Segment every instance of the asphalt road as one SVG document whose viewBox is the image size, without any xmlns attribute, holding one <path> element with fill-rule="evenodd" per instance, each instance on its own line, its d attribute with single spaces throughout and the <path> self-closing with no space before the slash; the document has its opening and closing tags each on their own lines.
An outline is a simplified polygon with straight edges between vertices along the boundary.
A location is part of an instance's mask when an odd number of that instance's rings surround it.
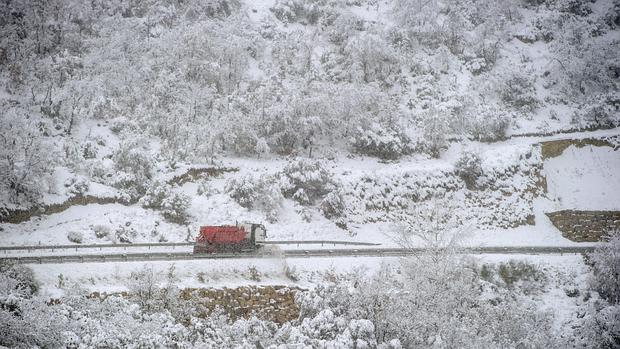
<svg viewBox="0 0 620 349">
<path fill-rule="evenodd" d="M 350 248 L 332 249 L 320 248 L 322 249 L 296 249 L 292 250 L 262 249 L 252 252 L 204 254 L 194 254 L 190 252 L 172 251 L 160 252 L 124 253 L 81 254 L 68 255 L 59 254 L 16 256 L 6 255 L 0 256 L 0 260 L 7 260 L 27 264 L 55 263 L 117 262 L 130 261 L 164 261 L 187 260 L 216 259 L 230 259 L 281 258 L 343 257 L 403 257 L 434 252 L 432 250 L 421 248 L 406 249 L 402 248 L 372 248 L 354 249 Z M 463 254 L 521 254 L 538 255 L 571 254 L 585 253 L 593 251 L 595 247 L 587 247 L 482 247 L 462 249 L 456 252 Z"/>
</svg>

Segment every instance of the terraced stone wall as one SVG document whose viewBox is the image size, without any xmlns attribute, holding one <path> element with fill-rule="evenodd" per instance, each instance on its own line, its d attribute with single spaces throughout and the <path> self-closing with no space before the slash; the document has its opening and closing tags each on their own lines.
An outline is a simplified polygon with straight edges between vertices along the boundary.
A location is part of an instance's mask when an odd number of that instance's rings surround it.
<svg viewBox="0 0 620 349">
<path fill-rule="evenodd" d="M 181 293 L 180 297 L 185 300 L 190 300 L 203 306 L 208 312 L 212 312 L 218 307 L 222 308 L 227 315 L 233 320 L 240 318 L 248 318 L 254 314 L 260 319 L 272 321 L 279 324 L 282 324 L 288 321 L 296 320 L 299 316 L 299 309 L 294 300 L 296 292 L 300 291 L 300 289 L 283 286 L 243 286 L 245 287 L 214 289 L 208 289 L 204 288 L 198 289 L 184 289 Z"/>
<path fill-rule="evenodd" d="M 614 230 L 620 230 L 620 211 L 588 211 L 566 210 L 556 212 L 546 213 L 555 227 L 561 231 L 563 236 L 568 239 L 577 242 L 593 242 L 600 241 L 603 235 Z"/>
</svg>

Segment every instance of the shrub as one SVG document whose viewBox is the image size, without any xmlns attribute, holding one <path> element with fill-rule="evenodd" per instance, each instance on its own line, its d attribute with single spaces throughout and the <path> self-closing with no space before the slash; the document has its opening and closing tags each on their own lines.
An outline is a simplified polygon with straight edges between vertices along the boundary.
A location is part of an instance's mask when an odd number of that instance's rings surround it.
<svg viewBox="0 0 620 349">
<path fill-rule="evenodd" d="M 299 22 L 305 24 L 315 24 L 320 20 L 323 22 L 332 23 L 335 19 L 336 14 L 331 11 L 329 7 L 321 6 L 317 2 L 302 0 L 278 0 L 270 10 L 274 14 L 276 18 L 285 23 L 290 23 Z"/>
<path fill-rule="evenodd" d="M 261 280 L 261 274 L 254 265 L 248 267 L 248 271 L 247 275 L 249 279 L 253 281 L 260 282 Z"/>
<path fill-rule="evenodd" d="M 163 217 L 172 222 L 181 224 L 186 222 L 188 215 L 187 211 L 190 205 L 190 199 L 187 195 L 173 191 L 171 186 L 163 182 L 155 181 L 148 188 L 145 194 L 140 200 L 141 207 L 160 210 Z"/>
<path fill-rule="evenodd" d="M 66 181 L 64 185 L 68 188 L 68 192 L 72 194 L 72 195 L 81 196 L 88 192 L 89 188 L 89 182 L 82 178 L 72 177 Z"/>
<path fill-rule="evenodd" d="M 617 111 L 620 109 L 620 94 L 615 93 L 611 93 L 606 95 L 605 94 L 594 97 L 590 104 L 584 107 L 577 120 L 581 119 L 581 126 L 586 127 L 615 127 L 620 125 L 620 118 Z"/>
<path fill-rule="evenodd" d="M 210 197 L 211 196 L 219 193 L 218 189 L 213 187 L 210 181 L 206 180 L 203 180 L 198 183 L 198 185 L 196 194 L 200 196 Z"/>
<path fill-rule="evenodd" d="M 473 112 L 473 115 L 468 115 L 468 121 L 467 130 L 474 140 L 485 142 L 492 142 L 506 139 L 506 132 L 510 124 L 510 117 L 503 112 L 496 108 L 490 108 L 486 106 L 482 106 Z"/>
<path fill-rule="evenodd" d="M 117 178 L 113 184 L 116 188 L 126 190 L 132 199 L 137 199 L 145 193 L 147 188 L 146 185 L 151 181 L 154 163 L 151 155 L 143 145 L 148 143 L 142 139 L 133 139 L 131 140 L 123 140 L 118 150 L 113 155 L 113 159 L 115 168 L 118 172 Z"/>
<path fill-rule="evenodd" d="M 459 158 L 454 165 L 456 174 L 464 181 L 468 189 L 473 190 L 476 186 L 476 182 L 479 177 L 483 174 L 482 165 L 482 160 L 475 152 L 465 151 L 461 153 Z"/>
<path fill-rule="evenodd" d="M 91 227 L 96 237 L 100 239 L 102 238 L 109 237 L 111 232 L 110 228 L 108 226 L 102 225 L 95 225 Z"/>
<path fill-rule="evenodd" d="M 338 190 L 334 190 L 328 194 L 321 202 L 320 209 L 324 216 L 329 219 L 338 218 L 342 217 L 345 211 L 345 207 L 343 195 L 342 191 Z"/>
<path fill-rule="evenodd" d="M 93 159 L 97 157 L 98 150 L 97 149 L 97 144 L 91 141 L 87 141 L 82 144 L 82 156 L 86 159 Z"/>
<path fill-rule="evenodd" d="M 586 1 L 580 0 L 558 0 L 555 5 L 558 9 L 561 12 L 573 14 L 577 16 L 586 16 L 592 13 L 592 10 Z"/>
<path fill-rule="evenodd" d="M 251 209 L 253 206 L 258 196 L 258 187 L 255 179 L 250 175 L 238 178 L 232 178 L 227 181 L 225 187 L 225 192 L 241 206 L 247 208 Z"/>
<path fill-rule="evenodd" d="M 443 149 L 447 147 L 448 143 L 447 135 L 450 129 L 448 121 L 446 117 L 434 111 L 431 111 L 425 115 L 424 124 L 422 131 L 422 145 L 421 143 L 422 150 L 428 153 L 435 158 L 439 158 Z"/>
<path fill-rule="evenodd" d="M 115 242 L 126 243 L 132 243 L 132 240 L 137 236 L 137 232 L 133 228 L 125 226 L 120 226 L 116 229 L 115 234 Z"/>
<path fill-rule="evenodd" d="M 616 304 L 611 306 L 605 307 L 595 312 L 585 320 L 584 324 L 580 331 L 583 336 L 583 347 L 602 348 L 618 348 L 620 345 L 620 305 Z"/>
<path fill-rule="evenodd" d="M 616 231 L 609 234 L 605 237 L 606 244 L 601 245 L 592 253 L 588 255 L 590 263 L 592 263 L 593 275 L 590 281 L 591 287 L 599 293 L 602 298 L 613 304 L 620 304 L 620 231 Z"/>
<path fill-rule="evenodd" d="M 3 111 L 0 115 L 0 128 L 2 136 L 0 138 L 0 192 L 12 203 L 29 207 L 40 200 L 44 191 L 50 187 L 54 163 L 51 151 L 51 144 L 39 129 L 41 128 L 32 121 L 28 121 L 28 117 L 3 106 Z"/>
<path fill-rule="evenodd" d="M 26 296 L 36 294 L 39 289 L 39 285 L 34 276 L 34 272 L 29 267 L 4 260 L 0 260 L 0 274 L 16 281 L 14 285 L 19 292 Z"/>
<path fill-rule="evenodd" d="M 531 294 L 541 289 L 547 280 L 546 275 L 537 267 L 529 262 L 510 260 L 507 262 L 503 262 L 498 265 L 486 264 L 482 266 L 479 273 L 482 279 L 503 287 L 510 289 L 518 288 L 526 294 Z"/>
<path fill-rule="evenodd" d="M 226 184 L 225 188 L 225 192 L 241 206 L 250 209 L 258 209 L 264 213 L 268 221 L 273 222 L 277 221 L 280 209 L 282 205 L 283 197 L 279 186 L 274 177 L 264 175 L 257 178 L 249 175 L 243 177 L 230 179 Z"/>
<path fill-rule="evenodd" d="M 70 231 L 67 235 L 67 239 L 72 242 L 79 244 L 82 243 L 83 239 L 83 235 L 81 232 L 75 231 Z"/>
<path fill-rule="evenodd" d="M 317 199 L 322 198 L 330 192 L 334 187 L 334 182 L 332 178 L 332 174 L 327 170 L 322 162 L 313 160 L 300 158 L 287 164 L 280 175 L 282 180 L 282 191 L 285 197 L 289 197 L 303 205 L 313 204 Z"/>
<path fill-rule="evenodd" d="M 398 127 L 392 128 L 387 128 L 382 126 L 378 123 L 372 123 L 368 129 L 359 128 L 351 141 L 351 146 L 354 152 L 365 155 L 376 157 L 387 160 L 391 160 L 396 159 L 411 152 L 410 139 Z"/>
<path fill-rule="evenodd" d="M 284 269 L 284 273 L 287 278 L 292 281 L 296 282 L 300 280 L 300 278 L 299 274 L 296 269 L 295 266 L 290 267 L 287 265 L 285 265 Z"/>
<path fill-rule="evenodd" d="M 525 112 L 532 112 L 537 107 L 539 102 L 536 97 L 536 91 L 532 80 L 522 75 L 514 75 L 506 80 L 505 86 L 500 93 L 502 101 L 508 105 Z"/>
<path fill-rule="evenodd" d="M 613 2 L 613 6 L 610 7 L 604 18 L 606 24 L 612 29 L 616 29 L 620 27 L 620 0 L 614 0 Z"/>
<path fill-rule="evenodd" d="M 188 217 L 188 213 L 187 211 L 191 203 L 190 199 L 187 195 L 180 193 L 172 192 L 170 196 L 166 197 L 163 201 L 160 208 L 162 216 L 171 222 L 181 224 L 186 224 Z"/>
</svg>

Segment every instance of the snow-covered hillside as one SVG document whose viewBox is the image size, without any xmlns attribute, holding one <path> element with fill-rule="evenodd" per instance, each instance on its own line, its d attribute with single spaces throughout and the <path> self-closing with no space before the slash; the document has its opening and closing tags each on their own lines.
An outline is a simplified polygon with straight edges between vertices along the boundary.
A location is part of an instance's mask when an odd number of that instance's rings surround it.
<svg viewBox="0 0 620 349">
<path fill-rule="evenodd" d="M 70 245 L 70 251 L 29 248 L 0 255 L 0 347 L 96 348 L 612 348 L 620 346 L 620 235 L 620 100 L 620 0 L 1 0 L 0 6 L 0 245 Z M 193 242 L 202 225 L 233 225 L 239 221 L 265 224 L 268 240 L 333 240 L 376 243 L 382 247 L 426 247 L 413 257 L 342 257 L 324 247 L 330 257 L 287 258 L 273 245 L 242 255 L 192 255 L 192 244 L 137 245 L 133 251 L 150 260 L 155 253 L 170 259 L 182 256 L 183 261 L 138 262 L 123 254 L 135 243 Z M 565 255 L 507 255 L 508 249 L 493 255 L 471 255 L 470 246 L 539 246 L 538 251 L 559 251 Z M 11 257 L 66 253 L 83 262 L 33 265 L 14 264 Z M 587 258 L 566 252 L 566 245 L 591 248 Z M 102 243 L 123 262 L 110 262 L 101 246 L 76 246 Z M 103 262 L 83 263 L 85 254 L 96 254 Z M 289 247 L 303 253 L 309 241 Z"/>
</svg>

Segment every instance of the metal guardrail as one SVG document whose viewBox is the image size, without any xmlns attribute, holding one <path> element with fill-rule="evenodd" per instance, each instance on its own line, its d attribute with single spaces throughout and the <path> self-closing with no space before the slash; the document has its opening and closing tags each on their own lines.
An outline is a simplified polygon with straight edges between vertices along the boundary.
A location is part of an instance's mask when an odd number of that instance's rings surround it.
<svg viewBox="0 0 620 349">
<path fill-rule="evenodd" d="M 12 246 L 0 246 L 0 251 L 14 251 L 49 250 L 76 249 L 86 249 L 93 248 L 91 249 L 116 248 L 127 248 L 150 247 L 167 247 L 188 246 L 193 246 L 194 243 L 185 242 L 183 243 L 143 243 L 121 244 L 82 244 L 60 245 L 34 245 Z"/>
<path fill-rule="evenodd" d="M 325 257 L 402 257 L 433 252 L 425 248 L 412 248 L 408 249 L 398 248 L 380 248 L 378 249 L 337 249 L 285 250 L 273 253 L 264 251 L 245 253 L 194 254 L 190 252 L 172 252 L 97 254 L 87 255 L 57 255 L 10 257 L 0 257 L 0 260 L 7 260 L 26 264 L 59 263 L 111 262 L 191 260 L 210 259 L 238 259 L 291 257 L 296 258 Z M 588 246 L 581 247 L 479 247 L 460 250 L 456 253 L 467 254 L 571 254 L 591 252 L 596 248 Z"/>
<path fill-rule="evenodd" d="M 34 245 L 12 246 L 0 246 L 0 251 L 16 251 L 53 250 L 74 249 L 98 249 L 102 250 L 104 248 L 136 248 L 145 247 L 149 248 L 156 247 L 183 247 L 194 246 L 194 242 L 182 242 L 178 243 L 172 242 L 165 242 L 163 243 L 142 243 L 120 244 L 76 244 L 54 245 Z M 309 244 L 332 245 L 349 245 L 372 246 L 377 246 L 381 244 L 375 243 L 361 242 L 321 240 L 271 240 L 261 243 L 264 244 L 294 244 L 298 245 Z"/>
<path fill-rule="evenodd" d="M 334 245 L 349 245 L 372 246 L 380 246 L 380 243 L 360 242 L 345 241 L 331 240 L 268 240 L 270 241 L 265 241 L 260 244 L 287 244 L 291 245 L 296 244 L 296 245 L 309 244 Z"/>
</svg>

